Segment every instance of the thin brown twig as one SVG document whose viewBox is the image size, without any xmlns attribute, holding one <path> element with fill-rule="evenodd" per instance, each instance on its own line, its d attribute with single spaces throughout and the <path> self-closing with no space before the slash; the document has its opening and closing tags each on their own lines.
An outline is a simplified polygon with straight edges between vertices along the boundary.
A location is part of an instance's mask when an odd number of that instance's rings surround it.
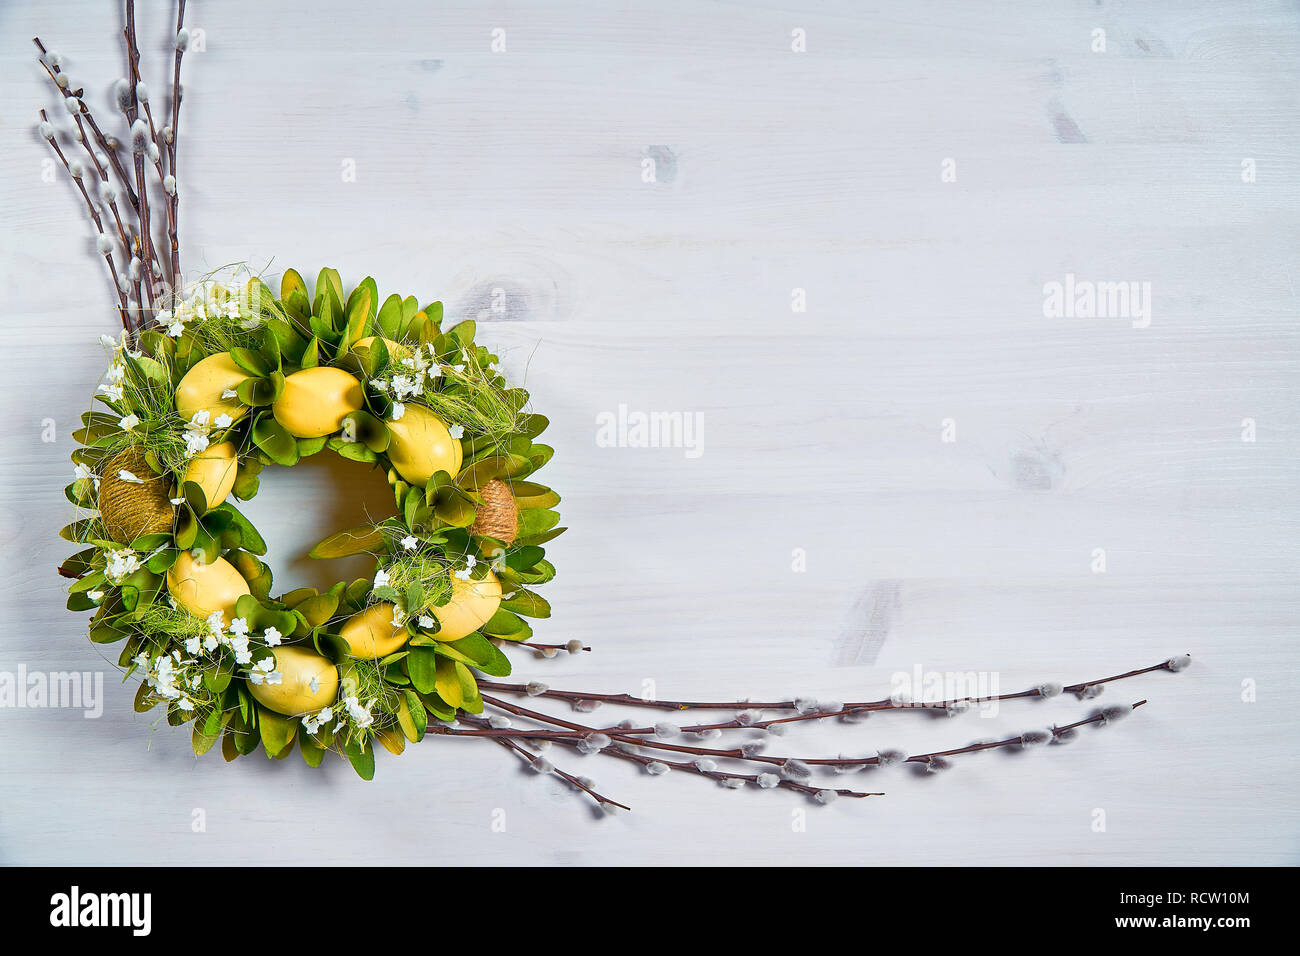
<svg viewBox="0 0 1300 956">
<path fill-rule="evenodd" d="M 54 138 L 48 138 L 47 141 L 64 166 L 70 177 L 83 197 L 92 220 L 100 237 L 105 235 L 102 219 L 95 207 L 83 182 L 83 177 L 73 176 L 70 162 Z M 119 301 L 119 310 L 124 328 L 127 332 L 131 332 L 130 311 L 119 281 L 111 250 L 103 253 L 110 271 L 110 277 Z M 49 123 L 46 111 L 42 108 L 40 115 L 43 121 Z"/>
<path fill-rule="evenodd" d="M 179 111 L 182 95 L 180 80 L 181 63 L 185 48 L 178 40 L 184 27 L 186 0 L 179 0 L 176 33 L 177 39 L 175 47 L 171 105 L 171 123 L 165 145 L 168 157 L 168 168 L 173 181 L 172 188 L 165 201 L 169 209 L 169 238 L 174 286 L 179 290 L 181 275 L 178 235 L 179 197 L 179 183 L 176 164 L 176 151 L 178 131 Z"/>
<path fill-rule="evenodd" d="M 41 54 L 39 61 L 55 84 L 56 88 L 66 98 L 77 96 L 79 104 L 78 118 L 84 120 L 91 130 L 99 147 L 109 160 L 126 191 L 133 212 L 138 216 L 138 199 L 134 190 L 131 178 L 123 165 L 115 142 L 110 142 L 95 121 L 90 109 L 81 98 L 81 90 L 74 91 L 58 84 L 58 77 L 62 71 L 60 67 L 48 61 L 48 51 L 39 37 L 34 37 L 33 41 Z"/>
<path fill-rule="evenodd" d="M 529 739 L 518 732 L 488 733 L 482 732 L 492 728 L 481 728 L 472 732 L 439 725 L 427 727 L 426 732 L 444 736 L 471 736 L 486 737 L 518 754 L 531 764 L 540 756 L 530 752 L 519 744 L 518 739 Z M 557 767 L 548 761 L 549 771 L 562 779 L 571 786 L 587 794 L 600 805 L 608 804 L 630 812 L 630 807 L 606 797 L 574 775 Z M 464 718 L 477 723 L 477 718 Z"/>
<path fill-rule="evenodd" d="M 643 707 L 671 711 L 713 709 L 753 710 L 794 710 L 799 704 L 794 700 L 759 702 L 747 701 L 725 702 L 675 701 L 647 700 L 627 694 L 605 694 L 549 689 L 538 692 L 529 685 L 479 679 L 479 687 L 511 693 L 577 702 L 586 701 Z M 733 720 L 681 728 L 683 732 L 697 732 L 715 729 L 751 728 L 764 729 L 775 724 L 841 717 L 847 714 L 894 710 L 934 711 L 966 703 L 1001 701 L 1042 696 L 1042 684 L 1030 689 L 982 698 L 954 698 L 940 701 L 914 702 L 902 705 L 889 698 L 844 704 L 834 711 L 818 711 L 741 724 Z M 1170 668 L 1170 659 L 1157 664 L 1104 678 L 1063 686 L 1062 692 L 1078 693 L 1086 688 L 1120 680 L 1159 670 Z M 654 733 L 654 727 L 617 729 L 619 733 L 634 734 Z"/>
<path fill-rule="evenodd" d="M 140 56 L 136 37 L 134 0 L 126 0 L 126 25 L 124 30 L 127 52 L 129 81 L 131 85 L 129 103 L 126 113 L 128 124 L 132 127 L 131 144 L 137 189 L 139 198 L 140 253 L 143 269 L 143 283 L 149 306 L 149 318 L 156 310 L 153 267 L 155 259 L 155 253 L 152 242 L 150 215 L 144 165 L 144 152 L 135 148 L 134 126 L 139 117 L 139 107 L 136 90 L 140 81 L 139 60 Z M 144 305 L 141 301 L 140 306 L 143 311 Z"/>
</svg>

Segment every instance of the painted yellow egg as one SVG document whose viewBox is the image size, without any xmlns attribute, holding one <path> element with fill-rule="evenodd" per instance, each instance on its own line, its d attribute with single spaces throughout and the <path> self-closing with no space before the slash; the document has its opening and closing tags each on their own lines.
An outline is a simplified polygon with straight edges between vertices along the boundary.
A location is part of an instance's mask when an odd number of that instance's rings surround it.
<svg viewBox="0 0 1300 956">
<path fill-rule="evenodd" d="M 224 502 L 233 487 L 238 472 L 237 449 L 233 442 L 225 442 L 209 447 L 191 459 L 185 470 L 182 480 L 196 482 L 203 490 L 208 508 L 214 508 Z"/>
<path fill-rule="evenodd" d="M 342 627 L 341 635 L 348 645 L 350 656 L 363 659 L 375 659 L 384 657 L 397 651 L 405 644 L 409 636 L 405 627 L 396 627 L 392 623 L 396 607 L 391 603 L 383 602 L 372 606 L 352 616 Z"/>
<path fill-rule="evenodd" d="M 429 409 L 415 404 L 407 404 L 401 419 L 386 421 L 390 434 L 390 443 L 387 453 L 393 466 L 406 482 L 421 487 L 426 486 L 435 472 L 442 470 L 454 477 L 460 470 L 464 458 L 460 440 L 452 437 L 443 421 Z"/>
<path fill-rule="evenodd" d="M 248 690 L 259 703 L 273 711 L 286 716 L 297 716 L 317 712 L 333 703 L 337 695 L 339 683 L 338 669 L 327 659 L 309 648 L 298 646 L 286 646 L 269 649 L 275 659 L 275 669 L 281 673 L 280 683 L 248 683 Z"/>
<path fill-rule="evenodd" d="M 228 351 L 212 355 L 198 362 L 182 378 L 176 389 L 176 407 L 181 418 L 188 422 L 198 411 L 207 411 L 212 421 L 223 413 L 235 420 L 246 414 L 249 409 L 236 398 L 222 398 L 224 393 L 234 389 L 251 376 L 237 365 Z"/>
<path fill-rule="evenodd" d="M 273 417 L 291 434 L 300 438 L 314 438 L 330 435 L 341 430 L 344 416 L 363 408 L 363 393 L 361 385 L 355 377 L 342 369 L 327 367 L 313 367 L 296 372 L 286 377 L 282 393 L 272 406 Z"/>
<path fill-rule="evenodd" d="M 227 626 L 234 618 L 236 601 L 243 595 L 251 593 L 248 584 L 231 563 L 219 557 L 209 564 L 202 564 L 188 551 L 182 551 L 176 561 L 166 574 L 166 583 L 169 592 L 179 605 L 197 617 L 206 618 L 215 612 L 221 612 Z"/>
<path fill-rule="evenodd" d="M 463 581 L 452 575 L 452 597 L 445 606 L 432 608 L 433 615 L 438 619 L 441 627 L 434 637 L 441 641 L 453 641 L 458 640 L 474 632 L 491 618 L 499 608 L 502 594 L 499 581 L 490 570 L 483 579 Z"/>
<path fill-rule="evenodd" d="M 351 349 L 370 348 L 377 338 L 382 339 L 391 358 L 396 359 L 411 356 L 411 347 L 395 341 L 386 337 L 376 336 L 367 336 L 353 343 Z"/>
</svg>

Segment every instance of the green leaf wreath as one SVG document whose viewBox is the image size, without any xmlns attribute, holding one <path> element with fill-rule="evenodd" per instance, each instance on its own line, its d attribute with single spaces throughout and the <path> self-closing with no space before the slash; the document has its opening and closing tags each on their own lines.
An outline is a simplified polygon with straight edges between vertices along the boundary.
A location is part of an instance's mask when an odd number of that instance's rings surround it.
<svg viewBox="0 0 1300 956">
<path fill-rule="evenodd" d="M 626 806 L 598 793 L 590 779 L 559 769 L 543 753 L 552 744 L 637 764 L 648 774 L 686 773 L 732 788 L 782 789 L 821 802 L 879 794 L 813 782 L 814 767 L 844 773 L 902 765 L 926 774 L 945 769 L 956 755 L 1071 741 L 1082 727 L 1110 725 L 1146 701 L 1101 707 L 1072 722 L 919 755 L 877 748 L 866 755 L 810 758 L 765 752 L 766 744 L 802 721 L 859 721 L 884 711 L 957 714 L 988 701 L 1040 700 L 1068 692 L 1089 701 L 1112 682 L 1188 665 L 1187 655 L 1100 679 L 1067 685 L 1053 682 L 990 697 L 950 696 L 921 702 L 890 696 L 846 703 L 791 696 L 765 701 L 687 701 L 551 688 L 541 681 L 509 682 L 511 645 L 544 657 L 587 650 L 580 642 L 533 642 L 529 618 L 548 618 L 551 608 L 538 590 L 556 574 L 543 546 L 560 533 L 557 494 L 535 479 L 553 449 L 536 441 L 548 420 L 528 410 L 528 393 L 505 382 L 471 320 L 445 326 L 442 305 L 380 292 L 370 277 L 346 292 L 339 272 L 322 268 L 312 286 L 288 269 L 276 295 L 260 278 L 184 280 L 177 231 L 182 192 L 176 156 L 187 4 L 178 0 L 168 102 L 158 109 L 141 72 L 133 0 L 125 0 L 126 73 L 111 92 L 130 132 L 124 141 L 107 135 L 57 53 L 34 41 L 71 125 L 60 129 L 42 109 L 39 133 L 66 170 L 95 230 L 96 248 L 106 263 L 124 333 L 105 340 L 110 362 L 94 408 L 83 416 L 67 498 L 83 513 L 61 533 L 84 547 L 64 562 L 71 611 L 90 612 L 90 640 L 121 645 L 118 665 L 140 679 L 136 710 L 162 708 L 170 725 L 191 724 L 196 754 L 220 745 L 228 761 L 261 748 L 273 759 L 298 751 L 314 767 L 332 750 L 345 756 L 364 779 L 375 773 L 375 740 L 394 753 L 427 736 L 490 739 L 542 775 L 555 775 L 607 813 Z M 329 535 L 311 553 L 321 559 L 366 552 L 377 560 L 375 577 L 274 595 L 264 539 L 234 503 L 255 496 L 261 470 L 325 452 L 383 469 L 395 494 L 396 516 Z M 682 727 L 667 721 L 604 723 L 585 716 L 605 704 L 665 712 L 732 711 Z M 545 701 L 569 704 L 576 716 L 561 717 L 540 708 Z"/>
<path fill-rule="evenodd" d="M 90 546 L 66 560 L 60 571 L 75 578 L 68 609 L 93 612 L 91 638 L 100 643 L 123 642 L 118 664 L 143 678 L 136 709 L 165 708 L 169 724 L 193 723 L 194 751 L 202 753 L 219 741 L 228 760 L 261 746 L 275 758 L 297 749 L 314 766 L 328 749 L 345 753 L 364 777 L 373 773 L 372 738 L 395 752 L 424 736 L 430 715 L 441 720 L 484 710 L 475 675 L 507 676 L 511 665 L 497 643 L 526 641 L 533 633 L 526 619 L 548 617 L 551 608 L 536 589 L 555 576 L 543 545 L 560 533 L 557 494 L 534 478 L 554 449 L 535 440 L 549 423 L 528 410 L 528 392 L 510 386 L 496 369 L 497 357 L 475 342 L 473 321 L 442 329 L 442 305 L 390 294 L 381 304 L 372 278 L 345 293 L 338 271 L 321 269 L 311 294 L 297 271 L 285 271 L 278 297 L 256 276 L 241 286 L 207 279 L 156 317 L 159 326 L 110 344 L 110 366 L 97 398 L 104 409 L 85 413 L 67 498 L 92 513 L 63 529 L 65 538 Z M 325 452 L 372 465 L 388 475 L 398 514 L 331 535 L 312 550 L 317 559 L 371 553 L 379 566 L 372 580 L 341 581 L 322 593 L 305 587 L 274 595 L 264 539 L 232 502 L 256 495 L 260 470 Z"/>
</svg>

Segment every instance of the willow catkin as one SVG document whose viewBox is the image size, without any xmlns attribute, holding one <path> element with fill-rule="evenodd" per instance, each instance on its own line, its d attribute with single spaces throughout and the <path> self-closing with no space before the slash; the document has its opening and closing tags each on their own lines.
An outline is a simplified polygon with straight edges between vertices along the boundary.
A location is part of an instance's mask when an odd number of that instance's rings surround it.
<svg viewBox="0 0 1300 956">
<path fill-rule="evenodd" d="M 518 511 L 512 494 L 507 485 L 499 480 L 494 479 L 477 490 L 484 500 L 482 505 L 478 506 L 474 522 L 470 529 L 472 534 L 491 537 L 501 541 L 508 545 L 513 542 L 518 532 Z"/>
<path fill-rule="evenodd" d="M 141 448 L 132 446 L 109 460 L 104 467 L 101 476 L 98 505 L 106 531 L 115 542 L 126 544 L 143 534 L 172 531 L 174 511 L 169 498 L 170 480 L 152 471 Z M 119 477 L 124 470 L 142 481 L 134 482 Z"/>
</svg>

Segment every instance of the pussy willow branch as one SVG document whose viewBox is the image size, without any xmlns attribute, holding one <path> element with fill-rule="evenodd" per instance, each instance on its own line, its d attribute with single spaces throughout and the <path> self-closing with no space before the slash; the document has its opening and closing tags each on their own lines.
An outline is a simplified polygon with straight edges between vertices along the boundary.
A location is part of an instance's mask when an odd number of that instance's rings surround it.
<svg viewBox="0 0 1300 956">
<path fill-rule="evenodd" d="M 549 772 L 559 777 L 571 786 L 591 797 L 599 807 L 610 806 L 629 811 L 630 807 L 602 795 L 580 778 L 549 763 Z M 538 755 L 527 750 L 512 738 L 497 738 L 495 742 L 518 755 L 532 766 L 537 766 Z M 457 735 L 448 728 L 448 735 Z M 434 730 L 436 734 L 442 731 Z"/>
<path fill-rule="evenodd" d="M 749 710 L 795 710 L 800 705 L 794 700 L 758 702 L 748 701 L 719 702 L 648 700 L 623 693 L 605 694 L 549 689 L 537 691 L 534 685 L 509 683 L 479 679 L 479 687 L 515 694 L 564 700 L 574 703 L 586 701 L 617 704 L 669 711 L 716 709 Z M 840 717 L 846 714 L 893 710 L 933 711 L 970 702 L 970 698 L 956 698 L 942 701 L 911 703 L 902 707 L 889 698 L 879 700 L 848 703 L 833 711 L 820 711 L 742 724 L 735 720 L 680 728 L 685 733 L 746 727 L 764 729 L 775 724 Z M 1089 688 L 1159 670 L 1171 670 L 1178 659 L 1172 658 L 1150 666 L 1099 679 L 1063 686 L 1061 691 L 1078 694 Z M 1001 701 L 1042 696 L 1042 684 L 1027 690 L 981 698 L 988 701 Z M 618 733 L 631 734 L 654 733 L 655 727 L 625 729 L 614 728 Z"/>
<path fill-rule="evenodd" d="M 1007 747 L 1020 747 L 1024 745 L 1023 735 L 1018 735 L 1007 739 L 975 743 L 959 748 L 909 756 L 905 762 L 912 763 L 929 763 L 935 759 Z M 1059 740 L 1069 732 L 1079 727 L 1094 723 L 1103 723 L 1109 719 L 1104 711 L 1099 711 L 1089 716 L 1069 724 L 1054 726 L 1050 730 L 1053 740 Z M 1143 699 L 1128 705 L 1130 712 L 1146 704 L 1147 700 Z"/>
<path fill-rule="evenodd" d="M 710 761 L 673 761 L 640 753 L 633 747 L 609 747 L 598 750 L 600 754 L 636 763 L 649 770 L 654 765 L 702 776 L 730 786 L 734 781 L 781 788 L 804 794 L 825 802 L 829 793 L 850 798 L 884 795 L 878 792 L 866 792 L 843 788 L 820 787 L 791 778 L 809 774 L 811 766 L 828 766 L 851 769 L 883 765 L 883 753 L 867 758 L 812 759 L 800 758 L 784 760 L 781 774 L 743 773 L 721 769 Z M 520 741 L 550 740 L 570 746 L 579 746 L 585 739 L 576 730 L 551 731 L 528 728 L 496 728 L 481 717 L 463 715 L 460 719 L 475 729 L 454 728 L 441 724 L 431 732 L 452 736 L 484 737 L 533 759 L 532 766 L 537 767 L 538 757 L 525 750 Z M 891 761 L 921 766 L 931 771 L 947 768 L 947 758 L 994 749 L 1027 746 L 1031 741 L 1028 733 L 999 740 L 972 743 L 962 747 L 909 756 L 895 755 Z M 1129 705 L 1106 708 L 1072 723 L 1054 726 L 1048 732 L 1039 732 L 1039 742 L 1058 742 L 1069 737 L 1076 728 L 1093 723 L 1107 723 L 1147 703 L 1145 699 Z M 561 771 L 548 761 L 544 761 L 545 767 L 591 795 L 601 804 L 609 802 L 586 786 L 581 779 Z M 799 773 L 785 774 L 787 767 L 799 766 Z M 636 746 L 647 746 L 642 740 Z M 560 724 L 573 722 L 555 721 Z"/>
<path fill-rule="evenodd" d="M 749 774 L 700 766 L 696 763 L 661 760 L 625 750 L 610 748 L 599 751 L 601 754 L 637 763 L 644 767 L 657 763 L 681 771 L 723 782 L 733 780 L 757 784 L 760 774 Z M 538 739 L 536 734 L 528 731 L 492 729 L 483 718 L 464 716 L 460 718 L 480 729 L 475 731 L 451 731 L 451 735 L 489 736 L 499 743 L 503 741 Z M 818 787 L 785 778 L 780 778 L 773 786 L 812 796 L 831 790 L 839 796 L 858 798 L 885 795 L 878 792 L 863 792 L 850 789 Z M 567 738 L 555 737 L 544 738 L 575 746 L 583 739 L 575 734 L 569 734 Z M 582 784 L 580 778 L 573 778 L 574 785 L 588 793 L 594 792 Z M 550 764 L 554 772 L 568 779 L 572 777 Z M 604 798 L 597 798 L 602 802 L 613 803 Z M 515 746 L 520 753 L 525 753 L 522 748 Z M 623 806 L 614 802 L 614 806 Z"/>
<path fill-rule="evenodd" d="M 100 236 L 105 236 L 102 220 L 84 184 L 83 177 L 74 176 L 68 159 L 54 137 L 49 137 L 47 141 L 63 165 L 84 199 L 91 218 Z M 124 327 L 129 331 L 130 327 L 130 312 L 125 295 L 122 291 L 111 249 L 103 253 L 108 266 L 112 283 L 119 302 L 119 310 Z M 40 114 L 43 121 L 48 122 L 46 111 L 41 109 Z"/>
<path fill-rule="evenodd" d="M 67 86 L 60 86 L 57 79 L 62 70 L 58 65 L 48 62 L 48 51 L 38 36 L 32 39 L 40 52 L 40 62 L 61 94 L 66 98 L 77 96 L 80 105 L 77 115 L 78 120 L 84 119 L 86 124 L 91 130 L 100 149 L 108 159 L 126 192 L 133 212 L 138 216 L 138 200 L 130 177 L 123 166 L 116 141 L 110 142 L 94 120 L 91 110 L 80 97 L 81 90 L 73 91 Z"/>
<path fill-rule="evenodd" d="M 176 152 L 179 114 L 182 92 L 180 81 L 181 61 L 187 45 L 180 40 L 184 25 L 186 0 L 179 0 L 178 8 L 171 103 L 171 121 L 164 146 L 168 157 L 168 169 L 173 179 L 172 186 L 165 199 L 169 212 L 169 237 L 173 283 L 179 286 L 181 274 L 178 238 L 178 220 L 179 190 L 176 160 Z"/>
<path fill-rule="evenodd" d="M 128 124 L 132 127 L 131 148 L 136 183 L 139 199 L 140 251 L 138 255 L 143 267 L 143 283 L 148 302 L 148 313 L 145 318 L 152 318 L 156 310 L 153 270 L 155 255 L 152 243 L 149 205 L 144 165 L 144 150 L 136 148 L 134 126 L 139 117 L 139 106 L 136 94 L 137 87 L 140 82 L 139 63 L 139 52 L 136 37 L 134 0 L 126 0 L 126 23 L 124 34 L 127 49 L 128 75 L 131 86 L 126 113 Z M 140 303 L 143 312 L 144 302 Z"/>
</svg>

